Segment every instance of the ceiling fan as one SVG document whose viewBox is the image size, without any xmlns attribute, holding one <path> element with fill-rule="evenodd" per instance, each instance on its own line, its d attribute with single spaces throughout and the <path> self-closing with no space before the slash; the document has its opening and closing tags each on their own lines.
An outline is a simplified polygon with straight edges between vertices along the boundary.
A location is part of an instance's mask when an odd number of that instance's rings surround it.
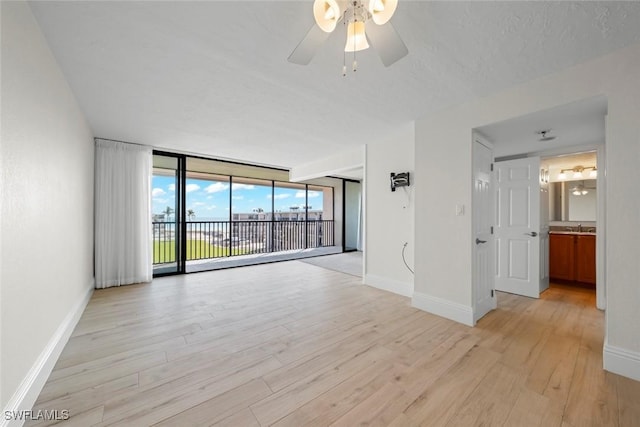
<svg viewBox="0 0 640 427">
<path fill-rule="evenodd" d="M 288 61 L 296 64 L 307 65 L 320 47 L 336 29 L 338 23 L 342 21 L 347 30 L 345 34 L 347 38 L 344 51 L 354 53 L 353 71 L 356 70 L 355 52 L 369 48 L 369 42 L 376 50 L 386 68 L 408 54 L 408 49 L 389 20 L 393 15 L 396 9 L 398 0 L 351 0 L 347 1 L 333 0 L 315 0 L 313 6 L 315 23 L 302 40 L 289 56 Z M 343 75 L 346 74 L 346 65 L 343 65 Z"/>
</svg>

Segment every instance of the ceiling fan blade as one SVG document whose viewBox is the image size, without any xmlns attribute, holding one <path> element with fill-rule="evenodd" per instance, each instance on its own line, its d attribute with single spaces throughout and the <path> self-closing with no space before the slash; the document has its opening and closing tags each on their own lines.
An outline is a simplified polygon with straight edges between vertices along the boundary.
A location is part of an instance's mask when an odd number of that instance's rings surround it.
<svg viewBox="0 0 640 427">
<path fill-rule="evenodd" d="M 387 67 L 391 65 L 408 54 L 408 49 L 396 31 L 391 22 L 387 22 L 385 25 L 377 25 L 373 23 L 369 23 L 366 28 L 366 34 L 371 44 L 377 51 L 384 65 Z"/>
<path fill-rule="evenodd" d="M 302 40 L 288 58 L 289 62 L 301 65 L 307 65 L 311 60 L 320 46 L 325 42 L 331 33 L 328 33 L 322 30 L 318 25 L 314 24 Z"/>
</svg>

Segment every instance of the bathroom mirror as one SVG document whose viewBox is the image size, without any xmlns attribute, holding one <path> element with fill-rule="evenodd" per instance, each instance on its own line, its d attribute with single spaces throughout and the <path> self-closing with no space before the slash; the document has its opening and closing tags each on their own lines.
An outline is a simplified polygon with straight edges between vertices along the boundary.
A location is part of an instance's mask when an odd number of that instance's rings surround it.
<svg viewBox="0 0 640 427">
<path fill-rule="evenodd" d="M 550 221 L 596 221 L 597 196 L 596 195 L 596 179 L 591 180 L 555 182 L 550 184 L 549 189 L 549 217 Z"/>
</svg>

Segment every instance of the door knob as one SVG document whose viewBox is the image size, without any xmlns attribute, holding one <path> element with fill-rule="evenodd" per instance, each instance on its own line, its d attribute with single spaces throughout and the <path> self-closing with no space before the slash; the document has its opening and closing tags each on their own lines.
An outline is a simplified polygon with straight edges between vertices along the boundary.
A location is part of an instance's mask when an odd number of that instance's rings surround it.
<svg viewBox="0 0 640 427">
<path fill-rule="evenodd" d="M 535 232 L 528 233 L 526 233 L 524 234 L 532 237 L 536 237 L 538 234 L 538 233 L 534 231 Z"/>
<path fill-rule="evenodd" d="M 476 238 L 475 243 L 477 244 L 486 243 L 486 241 L 485 240 L 481 240 L 478 238 Z"/>
</svg>

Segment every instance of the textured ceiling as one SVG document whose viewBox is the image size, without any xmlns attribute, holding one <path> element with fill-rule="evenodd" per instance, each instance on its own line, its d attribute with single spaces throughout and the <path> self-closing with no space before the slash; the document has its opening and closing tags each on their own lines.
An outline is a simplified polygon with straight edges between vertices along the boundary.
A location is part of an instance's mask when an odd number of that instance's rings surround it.
<svg viewBox="0 0 640 427">
<path fill-rule="evenodd" d="M 383 67 L 373 48 L 358 54 L 359 70 L 345 78 L 341 76 L 344 36 L 335 32 L 307 67 L 290 64 L 285 60 L 312 24 L 311 1 L 114 2 L 31 2 L 31 7 L 89 121 L 96 136 L 149 144 L 159 147 L 285 167 L 290 167 L 392 134 L 395 128 L 431 112 L 535 78 L 640 41 L 640 2 L 418 2 L 401 0 L 392 22 L 410 50 L 409 55 L 387 69 Z"/>
<path fill-rule="evenodd" d="M 551 108 L 478 128 L 478 130 L 494 144 L 494 153 L 496 157 L 516 155 L 524 153 L 547 153 L 570 147 L 594 146 L 605 142 L 605 118 L 608 108 L 606 96 L 600 96 Z M 541 135 L 536 133 L 543 130 L 551 130 L 547 135 L 556 138 L 550 141 L 540 141 Z"/>
</svg>

